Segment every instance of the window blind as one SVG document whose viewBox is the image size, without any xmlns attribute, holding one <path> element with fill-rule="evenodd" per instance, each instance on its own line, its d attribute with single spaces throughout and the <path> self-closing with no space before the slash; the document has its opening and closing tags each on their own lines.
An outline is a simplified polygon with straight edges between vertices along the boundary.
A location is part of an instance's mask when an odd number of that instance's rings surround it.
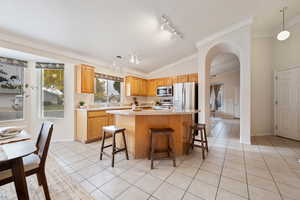
<svg viewBox="0 0 300 200">
<path fill-rule="evenodd" d="M 95 73 L 95 77 L 98 78 L 110 80 L 121 82 L 125 81 L 124 80 L 123 78 L 115 76 L 105 74 L 99 73 Z"/>
</svg>

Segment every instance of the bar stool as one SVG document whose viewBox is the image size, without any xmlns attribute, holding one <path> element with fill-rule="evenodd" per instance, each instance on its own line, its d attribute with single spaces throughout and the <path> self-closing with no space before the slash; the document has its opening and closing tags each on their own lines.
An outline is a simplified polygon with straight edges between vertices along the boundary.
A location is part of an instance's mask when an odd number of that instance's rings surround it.
<svg viewBox="0 0 300 200">
<path fill-rule="evenodd" d="M 173 160 L 173 166 L 176 167 L 176 163 L 174 149 L 174 143 L 173 136 L 174 130 L 170 128 L 150 128 L 149 130 L 150 136 L 149 155 L 149 159 L 151 159 L 151 169 L 153 169 L 153 161 L 156 160 L 162 159 L 162 157 L 159 157 L 161 158 L 155 156 L 156 153 L 168 153 L 168 157 L 166 158 L 169 158 Z M 160 135 L 161 136 L 166 136 L 168 140 L 168 148 L 165 150 L 159 150 L 161 151 L 155 150 L 156 144 L 156 143 L 157 138 L 155 137 Z"/>
<path fill-rule="evenodd" d="M 207 125 L 198 123 L 199 124 L 195 124 L 190 127 L 191 128 L 192 140 L 190 146 L 190 148 L 189 147 L 188 152 L 191 147 L 193 149 L 195 148 L 193 147 L 198 147 L 202 149 L 202 158 L 205 159 L 205 151 L 208 152 L 208 143 L 206 131 L 206 126 Z M 199 131 L 200 133 L 200 139 L 196 139 L 196 136 L 199 135 Z M 200 142 L 200 144 L 195 144 L 195 140 L 196 142 Z"/>
<path fill-rule="evenodd" d="M 100 156 L 100 160 L 102 160 L 102 155 L 107 153 L 103 151 L 105 150 L 104 149 L 112 146 L 112 165 L 110 166 L 114 167 L 114 162 L 115 154 L 120 152 L 125 151 L 127 161 L 128 160 L 129 160 L 127 148 L 125 134 L 125 128 L 119 128 L 115 126 L 106 126 L 102 128 L 103 132 L 102 142 Z M 120 149 L 116 147 L 116 142 L 115 138 L 118 133 L 122 133 L 123 140 L 124 144 L 124 148 L 120 148 Z M 106 133 L 107 134 L 111 134 L 113 139 L 112 144 L 107 145 L 105 146 Z"/>
</svg>

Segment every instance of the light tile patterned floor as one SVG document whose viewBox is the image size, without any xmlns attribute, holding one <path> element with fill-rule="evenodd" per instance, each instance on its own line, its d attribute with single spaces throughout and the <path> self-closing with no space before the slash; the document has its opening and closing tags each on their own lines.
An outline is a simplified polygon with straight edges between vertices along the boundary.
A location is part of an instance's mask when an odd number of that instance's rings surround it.
<svg viewBox="0 0 300 200">
<path fill-rule="evenodd" d="M 155 200 L 202 200 L 210 200 L 214 199 L 221 200 L 241 200 L 245 199 L 258 200 L 274 200 L 278 199 L 287 200 L 300 199 L 300 165 L 297 161 L 300 157 L 300 142 L 270 136 L 253 138 L 253 145 L 244 145 L 239 143 L 239 121 L 227 120 L 221 120 L 214 123 L 213 134 L 209 138 L 209 153 L 206 159 L 202 162 L 200 150 L 196 150 L 188 156 L 177 158 L 177 167 L 173 169 L 171 161 L 156 161 L 154 170 L 150 170 L 150 162 L 146 160 L 125 160 L 123 155 L 119 154 L 114 168 L 109 167 L 111 162 L 109 158 L 99 161 L 100 143 L 84 144 L 73 142 L 53 143 L 51 147 L 51 154 L 55 156 L 59 162 L 72 176 L 74 180 L 82 185 L 95 199 L 140 200 L 146 199 Z"/>
</svg>

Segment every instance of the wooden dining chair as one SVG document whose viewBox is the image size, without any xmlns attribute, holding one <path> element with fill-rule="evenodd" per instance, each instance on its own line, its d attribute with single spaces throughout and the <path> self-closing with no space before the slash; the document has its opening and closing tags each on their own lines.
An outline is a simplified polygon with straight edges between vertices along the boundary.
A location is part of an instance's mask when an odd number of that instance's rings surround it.
<svg viewBox="0 0 300 200">
<path fill-rule="evenodd" d="M 46 178 L 45 173 L 45 164 L 49 148 L 51 138 L 53 130 L 53 123 L 49 122 L 44 122 L 41 127 L 38 137 L 36 145 L 38 150 L 34 153 L 23 158 L 24 167 L 25 173 L 26 176 L 30 176 L 34 174 L 38 175 L 37 176 L 39 186 L 40 185 L 42 185 L 46 199 L 47 200 L 51 200 L 49 192 Z M 14 177 L 12 175 L 11 169 L 6 169 L 8 170 L 0 171 L 0 186 L 3 185 L 7 184 L 14 181 Z M 5 163 L 8 167 L 6 168 L 9 168 L 9 163 Z"/>
</svg>

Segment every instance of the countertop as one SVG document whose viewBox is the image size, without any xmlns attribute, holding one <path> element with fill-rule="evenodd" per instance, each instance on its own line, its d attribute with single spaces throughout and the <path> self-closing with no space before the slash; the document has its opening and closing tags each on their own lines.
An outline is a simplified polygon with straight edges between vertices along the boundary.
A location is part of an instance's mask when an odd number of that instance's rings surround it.
<svg viewBox="0 0 300 200">
<path fill-rule="evenodd" d="M 127 110 L 117 110 L 105 111 L 110 114 L 121 115 L 129 115 L 127 116 L 134 115 L 180 115 L 193 114 L 201 111 L 195 110 L 177 110 L 171 109 L 169 110 L 143 110 L 139 111 Z"/>
<path fill-rule="evenodd" d="M 126 109 L 130 109 L 133 107 L 129 106 L 106 106 L 108 107 L 103 107 L 87 108 L 77 108 L 77 110 L 82 111 L 96 111 L 100 110 L 98 111 L 103 110 L 113 110 Z M 137 108 L 149 108 L 153 106 L 148 105 L 144 105 L 142 106 L 137 106 Z"/>
</svg>

